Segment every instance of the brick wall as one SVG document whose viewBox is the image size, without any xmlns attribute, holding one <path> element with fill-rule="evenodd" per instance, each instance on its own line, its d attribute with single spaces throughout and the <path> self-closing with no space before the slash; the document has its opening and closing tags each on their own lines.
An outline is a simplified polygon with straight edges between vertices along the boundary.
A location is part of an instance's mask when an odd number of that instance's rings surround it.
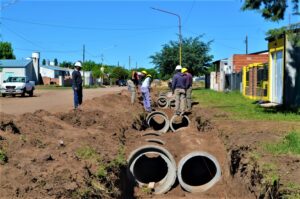
<svg viewBox="0 0 300 199">
<path fill-rule="evenodd" d="M 249 55 L 242 55 L 236 54 L 234 55 L 233 56 L 233 72 L 240 72 L 242 69 L 242 67 L 253 63 L 264 63 L 268 62 L 269 56 L 268 54 Z"/>
</svg>

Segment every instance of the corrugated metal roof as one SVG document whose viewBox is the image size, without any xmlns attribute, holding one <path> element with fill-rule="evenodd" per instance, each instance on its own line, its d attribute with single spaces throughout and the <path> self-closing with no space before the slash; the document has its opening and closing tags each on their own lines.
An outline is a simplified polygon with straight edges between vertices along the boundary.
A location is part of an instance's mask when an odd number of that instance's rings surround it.
<svg viewBox="0 0 300 199">
<path fill-rule="evenodd" d="M 7 67 L 8 68 L 13 68 L 18 67 L 16 68 L 21 68 L 25 67 L 33 61 L 31 60 L 0 60 L 0 67 L 3 68 Z"/>
<path fill-rule="evenodd" d="M 69 69 L 56 66 L 53 66 L 44 65 L 40 66 L 40 67 L 52 70 L 67 71 L 69 71 Z"/>
</svg>

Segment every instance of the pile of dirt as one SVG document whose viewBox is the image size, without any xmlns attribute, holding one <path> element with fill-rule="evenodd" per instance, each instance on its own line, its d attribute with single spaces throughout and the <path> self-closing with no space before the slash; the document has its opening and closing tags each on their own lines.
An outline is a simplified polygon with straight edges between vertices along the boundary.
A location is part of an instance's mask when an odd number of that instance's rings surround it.
<svg viewBox="0 0 300 199">
<path fill-rule="evenodd" d="M 17 197 L 24 198 L 116 198 L 121 196 L 120 186 L 122 184 L 120 176 L 124 169 L 125 161 L 124 147 L 126 130 L 130 128 L 135 117 L 142 113 L 142 109 L 139 105 L 129 106 L 129 100 L 128 96 L 121 94 L 112 94 L 86 101 L 80 110 L 54 114 L 42 110 L 17 116 L 1 114 L 0 121 L 0 149 L 7 158 L 3 165 L 0 165 L 0 187 L 1 197 L 6 198 L 13 198 Z"/>
</svg>

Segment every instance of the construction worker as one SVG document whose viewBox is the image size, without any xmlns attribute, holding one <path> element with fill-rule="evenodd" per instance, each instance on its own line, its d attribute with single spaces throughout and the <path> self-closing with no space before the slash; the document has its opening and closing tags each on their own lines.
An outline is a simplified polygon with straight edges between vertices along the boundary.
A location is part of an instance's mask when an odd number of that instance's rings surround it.
<svg viewBox="0 0 300 199">
<path fill-rule="evenodd" d="M 185 75 L 186 79 L 186 98 L 187 112 L 190 112 L 192 109 L 192 81 L 193 83 L 192 75 L 189 73 L 187 68 L 182 68 L 181 72 Z"/>
<path fill-rule="evenodd" d="M 130 79 L 127 81 L 128 89 L 131 93 L 131 104 L 134 104 L 136 97 L 136 95 L 138 87 L 138 75 L 136 71 L 132 71 L 132 75 L 131 79 Z"/>
<path fill-rule="evenodd" d="M 173 76 L 172 83 L 172 91 L 173 95 L 175 92 L 175 114 L 178 115 L 182 115 L 185 113 L 186 105 L 185 106 L 186 100 L 186 78 L 182 72 L 181 74 L 181 69 L 183 68 L 179 65 L 177 65 L 175 69 L 175 75 Z"/>
<path fill-rule="evenodd" d="M 145 109 L 145 111 L 150 113 L 152 111 L 150 99 L 150 91 L 151 79 L 151 75 L 149 74 L 144 70 L 142 71 L 141 72 L 141 73 L 144 78 L 142 82 L 141 89 L 142 96 L 143 100 L 143 104 Z"/>
<path fill-rule="evenodd" d="M 82 77 L 80 71 L 82 67 L 82 63 L 79 61 L 77 61 L 74 65 L 75 70 L 72 73 L 72 86 L 74 93 L 74 108 L 77 109 L 82 103 Z"/>
</svg>

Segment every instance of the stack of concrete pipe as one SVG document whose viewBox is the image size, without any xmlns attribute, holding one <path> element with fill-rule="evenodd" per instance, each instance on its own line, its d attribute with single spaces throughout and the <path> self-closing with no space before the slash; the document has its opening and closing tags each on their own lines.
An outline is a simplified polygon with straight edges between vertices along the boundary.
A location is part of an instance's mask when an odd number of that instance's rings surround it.
<svg viewBox="0 0 300 199">
<path fill-rule="evenodd" d="M 178 142 L 178 146 L 168 145 L 168 142 L 163 140 L 162 135 L 170 129 L 174 132 L 179 130 L 182 126 L 174 123 L 175 117 L 182 117 L 182 123 L 187 126 L 189 125 L 190 121 L 187 116 L 173 116 L 170 120 L 164 112 L 156 111 L 149 114 L 146 118 L 147 124 L 155 131 L 153 132 L 144 133 L 142 137 L 142 144 L 140 143 L 130 154 L 128 158 L 128 175 L 131 183 L 132 182 L 140 187 L 147 187 L 152 190 L 154 194 L 163 194 L 169 191 L 174 185 L 177 178 L 180 185 L 185 191 L 194 193 L 203 192 L 209 189 L 219 181 L 221 177 L 221 169 L 218 160 L 210 153 L 205 150 L 194 149 L 183 143 Z M 167 149 L 173 150 L 175 156 Z M 180 148 L 180 154 L 178 154 L 178 148 Z M 177 148 L 177 152 L 175 152 L 174 148 Z"/>
<path fill-rule="evenodd" d="M 157 98 L 157 103 L 158 107 L 163 109 L 170 108 L 174 108 L 175 106 L 175 100 L 173 96 L 172 98 L 172 93 L 170 92 L 166 93 L 160 93 L 158 99 Z"/>
<path fill-rule="evenodd" d="M 189 117 L 185 115 L 183 116 L 178 116 L 176 115 L 172 116 L 170 120 L 169 121 L 168 115 L 161 111 L 155 111 L 150 113 L 149 113 L 146 118 L 146 121 L 149 127 L 156 131 L 160 133 L 165 133 L 170 129 L 174 132 L 179 130 L 181 128 L 188 127 L 190 123 Z M 180 119 L 180 123 L 175 122 L 179 119 Z"/>
<path fill-rule="evenodd" d="M 138 147 L 130 153 L 128 160 L 128 172 L 130 181 L 141 187 L 146 187 L 152 190 L 154 194 L 163 194 L 169 191 L 174 186 L 177 177 L 179 183 L 184 190 L 193 193 L 202 192 L 211 188 L 214 184 L 220 180 L 221 176 L 221 170 L 218 160 L 212 155 L 204 151 L 193 151 L 182 156 L 177 163 L 174 157 L 166 147 L 166 142 L 156 137 L 160 135 L 159 133 L 149 133 L 144 136 L 145 144 Z"/>
</svg>

